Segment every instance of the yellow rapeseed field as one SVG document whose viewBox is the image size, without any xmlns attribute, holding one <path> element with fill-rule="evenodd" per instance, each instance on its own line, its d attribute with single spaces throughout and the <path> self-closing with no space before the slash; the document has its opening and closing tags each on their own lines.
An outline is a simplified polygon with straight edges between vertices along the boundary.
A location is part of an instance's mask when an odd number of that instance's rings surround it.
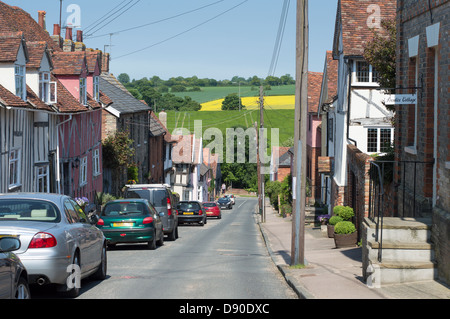
<svg viewBox="0 0 450 319">
<path fill-rule="evenodd" d="M 269 109 L 295 109 L 295 95 L 287 95 L 285 96 L 268 96 L 264 97 L 264 105 Z M 222 106 L 223 98 L 218 100 L 212 101 L 201 104 L 201 111 L 220 111 Z M 241 100 L 243 105 L 245 105 L 247 110 L 259 109 L 259 97 L 242 97 Z"/>
</svg>

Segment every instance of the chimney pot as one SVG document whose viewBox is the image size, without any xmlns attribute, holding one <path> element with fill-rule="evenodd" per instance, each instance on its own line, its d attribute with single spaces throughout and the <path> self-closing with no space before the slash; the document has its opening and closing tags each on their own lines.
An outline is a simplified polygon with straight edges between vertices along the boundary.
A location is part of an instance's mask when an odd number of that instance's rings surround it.
<svg viewBox="0 0 450 319">
<path fill-rule="evenodd" d="M 81 30 L 77 30 L 77 42 L 83 42 L 83 31 Z"/>
<path fill-rule="evenodd" d="M 53 36 L 54 35 L 60 36 L 61 34 L 61 29 L 59 24 L 54 24 L 53 32 Z"/>
<path fill-rule="evenodd" d="M 46 24 L 45 19 L 46 15 L 46 11 L 39 10 L 38 13 L 38 23 L 45 31 L 46 29 Z"/>
<path fill-rule="evenodd" d="M 70 27 L 66 27 L 66 34 L 65 39 L 67 40 L 71 40 L 72 42 L 72 28 Z"/>
</svg>

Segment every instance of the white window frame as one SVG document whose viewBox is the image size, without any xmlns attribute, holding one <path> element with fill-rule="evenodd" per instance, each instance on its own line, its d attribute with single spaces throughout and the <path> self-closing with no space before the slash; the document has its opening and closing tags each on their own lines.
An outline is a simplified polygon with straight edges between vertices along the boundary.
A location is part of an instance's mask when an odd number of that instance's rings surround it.
<svg viewBox="0 0 450 319">
<path fill-rule="evenodd" d="M 385 152 L 382 152 L 381 149 L 382 145 L 381 144 L 381 130 L 389 130 L 390 132 L 390 142 L 392 145 L 394 132 L 392 127 L 366 127 L 367 131 L 366 138 L 366 152 L 372 154 L 377 153 L 381 154 L 385 154 Z M 369 151 L 369 145 L 368 141 L 369 135 L 369 130 L 372 129 L 376 130 L 377 134 L 377 142 L 376 151 Z"/>
<path fill-rule="evenodd" d="M 50 191 L 49 178 L 49 165 L 38 165 L 40 166 L 36 166 L 35 170 L 36 178 L 36 192 L 45 193 L 49 193 Z"/>
<path fill-rule="evenodd" d="M 20 148 L 16 148 L 9 151 L 9 189 L 12 189 L 21 186 L 21 150 Z"/>
<path fill-rule="evenodd" d="M 16 64 L 14 69 L 15 73 L 15 89 L 16 96 L 20 97 L 22 100 L 26 101 L 26 70 L 24 65 Z"/>
<path fill-rule="evenodd" d="M 80 187 L 86 185 L 87 183 L 87 157 L 83 157 L 82 159 L 81 157 L 80 170 L 80 179 L 79 183 Z"/>
<path fill-rule="evenodd" d="M 373 77 L 374 69 L 371 64 L 370 65 L 367 61 L 361 60 L 354 60 L 353 63 L 352 85 L 363 86 L 379 86 L 379 84 L 377 81 L 373 81 Z M 360 82 L 357 75 L 358 71 L 358 63 L 366 63 L 369 67 L 369 81 Z"/>
<path fill-rule="evenodd" d="M 39 72 L 39 97 L 44 103 L 49 104 L 53 104 L 57 103 L 57 86 L 56 82 L 50 81 L 50 72 Z"/>
<path fill-rule="evenodd" d="M 100 88 L 99 90 L 100 84 L 99 86 L 100 81 L 100 77 L 98 76 L 94 76 L 93 79 L 93 94 L 94 98 L 98 103 L 100 99 Z"/>
<path fill-rule="evenodd" d="M 80 77 L 79 82 L 80 101 L 81 104 L 85 106 L 87 106 L 87 82 L 85 77 Z"/>
<path fill-rule="evenodd" d="M 96 176 L 100 175 L 100 153 L 99 149 L 95 149 L 93 152 L 93 175 Z"/>
</svg>

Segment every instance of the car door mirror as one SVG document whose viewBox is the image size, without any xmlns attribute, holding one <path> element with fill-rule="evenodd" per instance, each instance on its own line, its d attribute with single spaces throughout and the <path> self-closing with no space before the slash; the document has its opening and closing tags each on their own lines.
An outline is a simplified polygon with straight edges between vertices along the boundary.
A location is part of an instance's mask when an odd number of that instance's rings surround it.
<svg viewBox="0 0 450 319">
<path fill-rule="evenodd" d="M 165 216 L 164 212 L 160 212 L 159 215 L 161 218 Z"/>
<path fill-rule="evenodd" d="M 98 214 L 93 214 L 89 217 L 90 223 L 94 225 L 98 223 L 99 219 L 97 215 Z"/>
<path fill-rule="evenodd" d="M 14 237 L 2 237 L 4 238 L 0 238 L 0 252 L 9 252 L 14 251 L 19 249 L 21 245 L 21 243 L 19 239 Z"/>
</svg>

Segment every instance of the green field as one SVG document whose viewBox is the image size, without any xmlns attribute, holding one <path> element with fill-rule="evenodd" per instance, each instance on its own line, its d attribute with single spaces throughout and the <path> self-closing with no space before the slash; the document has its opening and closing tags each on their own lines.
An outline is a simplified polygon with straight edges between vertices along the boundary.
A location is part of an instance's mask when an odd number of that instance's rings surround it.
<svg viewBox="0 0 450 319">
<path fill-rule="evenodd" d="M 186 92 L 172 93 L 175 95 L 184 98 L 185 96 L 189 96 L 194 100 L 201 104 L 207 102 L 225 98 L 229 94 L 234 93 L 239 94 L 239 86 L 234 86 L 232 87 L 202 87 L 200 92 Z M 271 90 L 264 91 L 265 96 L 284 95 L 295 95 L 295 85 L 286 85 L 284 86 L 275 86 L 271 88 Z M 259 96 L 259 87 L 241 86 L 240 89 L 240 93 L 241 97 Z"/>
<path fill-rule="evenodd" d="M 220 129 L 225 137 L 226 129 L 239 126 L 245 128 L 254 126 L 255 120 L 259 124 L 259 110 L 248 110 L 244 111 L 214 111 L 192 112 L 185 112 L 167 111 L 167 126 L 171 134 L 176 127 L 189 129 L 190 133 L 194 131 L 194 120 L 202 120 L 202 132 L 209 128 L 216 128 Z M 279 128 L 279 140 L 280 144 L 294 136 L 294 110 L 284 109 L 275 110 L 271 109 L 264 109 L 264 127 L 269 129 L 274 128 Z M 205 146 L 212 141 L 204 141 Z M 269 144 L 271 139 L 269 130 Z"/>
</svg>

